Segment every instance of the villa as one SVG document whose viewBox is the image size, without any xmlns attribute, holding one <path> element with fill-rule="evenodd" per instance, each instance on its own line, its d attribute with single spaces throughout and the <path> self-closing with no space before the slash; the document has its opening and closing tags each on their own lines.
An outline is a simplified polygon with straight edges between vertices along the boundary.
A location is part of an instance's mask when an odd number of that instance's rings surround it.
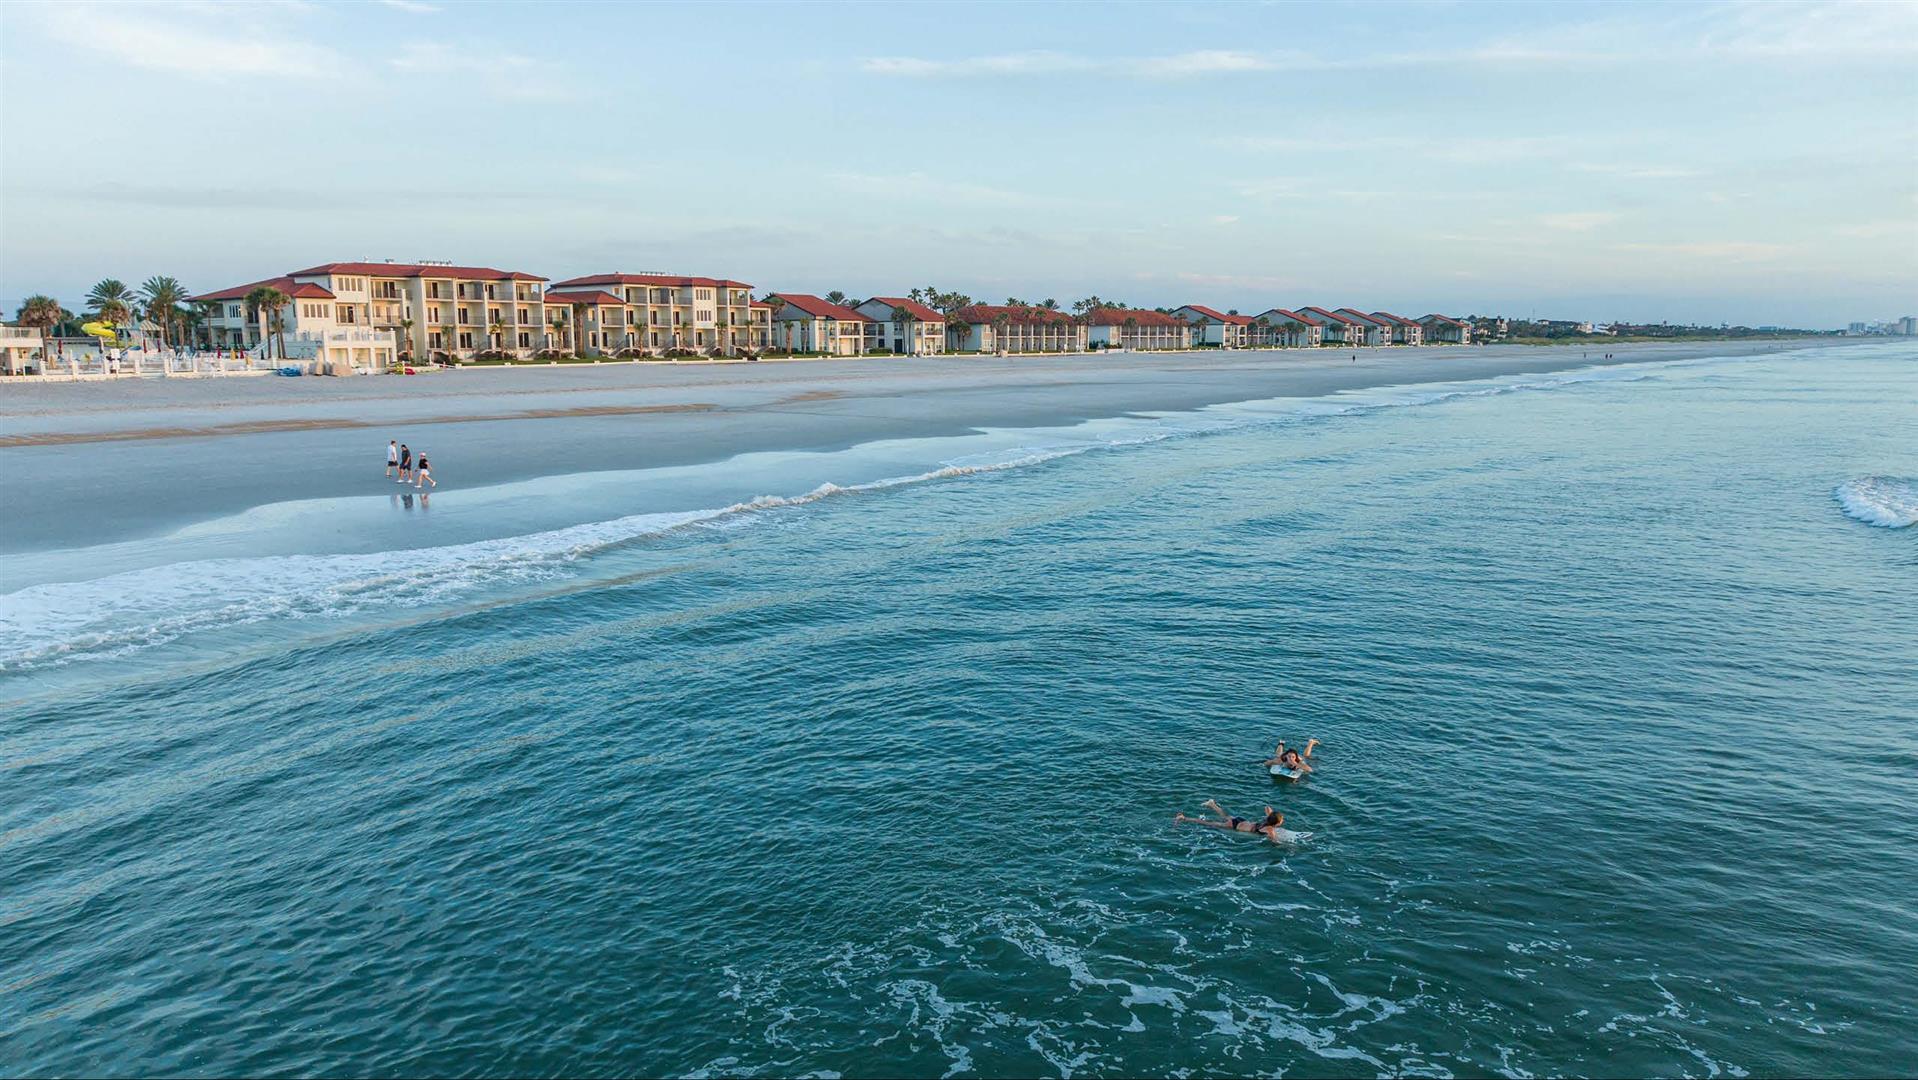
<svg viewBox="0 0 1918 1080">
<path fill-rule="evenodd" d="M 293 271 L 281 278 L 197 296 L 196 301 L 221 301 L 218 316 L 207 319 L 214 346 L 250 346 L 259 342 L 259 321 L 246 319 L 245 294 L 263 283 L 275 286 L 295 301 L 282 316 L 290 333 L 343 328 L 391 332 L 402 354 L 417 358 L 468 356 L 485 348 L 528 352 L 543 345 L 544 316 L 540 308 L 544 278 L 530 273 L 440 263 L 338 262 Z"/>
<path fill-rule="evenodd" d="M 906 355 L 935 355 L 945 352 L 946 330 L 946 317 L 935 309 L 911 299 L 898 297 L 874 297 L 856 306 L 854 310 L 874 320 L 869 329 L 871 336 L 866 349 L 886 348 L 894 353 Z"/>
<path fill-rule="evenodd" d="M 383 372 L 400 364 L 402 351 L 397 327 L 375 322 L 365 277 L 343 276 L 337 280 L 329 273 L 306 271 L 196 295 L 194 301 L 203 310 L 205 330 L 214 349 L 255 349 L 270 341 L 272 351 L 291 359 L 315 360 L 341 371 L 361 369 Z M 245 297 L 260 288 L 274 288 L 289 299 L 278 314 L 279 332 L 274 334 L 273 313 L 263 309 L 248 313 Z"/>
<path fill-rule="evenodd" d="M 733 355 L 745 350 L 766 348 L 770 341 L 757 332 L 771 333 L 768 322 L 751 314 L 751 285 L 739 281 L 648 272 L 598 274 L 552 282 L 550 289 L 600 291 L 613 296 L 621 308 L 616 319 L 599 328 L 600 341 L 593 342 L 594 329 L 587 329 L 588 345 L 614 352 L 639 348 L 655 353 L 670 349 L 686 349 L 701 353 Z"/>
<path fill-rule="evenodd" d="M 1360 330 L 1362 343 L 1367 346 L 1380 346 L 1393 344 L 1392 324 L 1384 320 L 1367 314 L 1357 309 L 1346 307 L 1337 310 L 1336 314 L 1341 315 L 1351 320 Z"/>
<path fill-rule="evenodd" d="M 1425 341 L 1464 344 L 1471 344 L 1471 327 L 1463 321 L 1438 314 L 1429 314 L 1415 321 L 1423 327 Z"/>
<path fill-rule="evenodd" d="M 1250 343 L 1252 317 L 1229 313 L 1222 313 L 1205 306 L 1189 304 L 1176 309 L 1175 314 L 1192 323 L 1197 323 L 1197 343 L 1232 348 L 1244 348 Z"/>
<path fill-rule="evenodd" d="M 1316 347 L 1322 344 L 1326 324 L 1323 320 L 1288 309 L 1272 308 L 1254 317 L 1255 343 L 1268 345 Z"/>
<path fill-rule="evenodd" d="M 1423 344 L 1423 327 L 1415 321 L 1386 312 L 1373 312 L 1372 317 L 1386 322 L 1392 328 L 1392 343 L 1397 344 L 1417 346 Z"/>
<path fill-rule="evenodd" d="M 634 325 L 629 322 L 622 297 L 601 289 L 552 289 L 545 292 L 543 305 L 547 321 L 542 339 L 549 347 L 580 354 L 587 350 L 616 352 L 623 348 L 639 348 L 633 344 Z"/>
<path fill-rule="evenodd" d="M 1156 350 L 1189 348 L 1192 342 L 1193 328 L 1184 320 L 1174 315 L 1146 309 L 1098 308 L 1089 313 L 1089 345 L 1099 345 L 1109 349 Z"/>
<path fill-rule="evenodd" d="M 1326 343 L 1347 346 L 1357 346 L 1365 343 L 1364 324 L 1348 316 L 1317 307 L 1308 306 L 1295 310 L 1323 321 L 1323 339 Z"/>
<path fill-rule="evenodd" d="M 768 298 L 774 305 L 772 316 L 773 338 L 776 347 L 797 352 L 815 352 L 835 356 L 855 356 L 865 353 L 869 326 L 878 322 L 873 317 L 809 294 L 782 293 Z"/>
<path fill-rule="evenodd" d="M 1065 312 L 1041 307 L 974 304 L 947 313 L 948 335 L 956 339 L 955 351 L 1011 353 L 1022 352 L 1082 352 L 1088 348 L 1088 331 L 1086 325 Z"/>
</svg>

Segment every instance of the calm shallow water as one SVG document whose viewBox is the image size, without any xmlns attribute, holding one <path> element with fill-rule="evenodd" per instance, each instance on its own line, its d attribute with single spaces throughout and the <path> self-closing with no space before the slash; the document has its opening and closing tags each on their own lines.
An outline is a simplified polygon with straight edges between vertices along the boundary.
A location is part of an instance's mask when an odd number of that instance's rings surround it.
<svg viewBox="0 0 1918 1080">
<path fill-rule="evenodd" d="M 1918 1060 L 1918 784 L 1918 527 L 1918 349 L 1875 345 L 1375 393 L 736 463 L 723 469 L 569 478 L 558 501 L 519 491 L 461 493 L 409 511 L 380 497 L 268 509 L 142 548 L 55 553 L 18 563 L 0 621 L 0 1073 L 269 1074 L 1649 1074 L 1893 1073 Z M 1272 802 L 1313 838 L 1290 849 L 1170 823 L 1210 795 L 1243 814 Z M 1319 773 L 1278 788 L 1254 765 L 1276 738 L 1325 740 Z M 753 492 L 781 501 L 719 512 Z"/>
</svg>

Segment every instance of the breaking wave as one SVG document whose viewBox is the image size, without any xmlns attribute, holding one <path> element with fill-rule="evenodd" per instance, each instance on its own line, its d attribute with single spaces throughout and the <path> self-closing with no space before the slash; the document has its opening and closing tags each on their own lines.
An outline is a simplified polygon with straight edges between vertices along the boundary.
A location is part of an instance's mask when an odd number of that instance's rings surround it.
<svg viewBox="0 0 1918 1080">
<path fill-rule="evenodd" d="M 823 500 L 1018 468 L 1089 451 L 1143 445 L 1173 438 L 1600 381 L 1632 381 L 1652 376 L 1644 370 L 1595 367 L 1544 378 L 1509 377 L 1480 382 L 1379 388 L 1312 399 L 1272 399 L 1122 421 L 1119 429 L 1047 446 L 1007 449 L 951 460 L 927 472 L 844 486 L 826 483 L 798 496 L 770 495 L 711 509 L 633 515 L 518 536 L 386 553 L 245 557 L 188 561 L 82 581 L 39 584 L 5 595 L 0 608 L 0 675 L 122 655 L 163 645 L 187 635 L 276 620 L 335 619 L 384 608 L 425 608 L 488 590 L 572 577 L 578 560 L 606 549 L 680 530 Z M 1904 506 L 1908 525 L 1912 499 L 1907 485 Z"/>
<path fill-rule="evenodd" d="M 1846 481 L 1835 488 L 1833 495 L 1848 516 L 1871 525 L 1887 528 L 1906 528 L 1918 523 L 1918 480 L 1880 476 L 1867 476 Z"/>
</svg>

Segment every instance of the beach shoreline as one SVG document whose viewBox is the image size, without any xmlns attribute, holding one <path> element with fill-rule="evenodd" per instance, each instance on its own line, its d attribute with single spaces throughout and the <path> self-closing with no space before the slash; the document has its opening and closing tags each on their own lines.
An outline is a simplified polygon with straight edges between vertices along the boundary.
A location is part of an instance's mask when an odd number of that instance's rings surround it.
<svg viewBox="0 0 1918 1080">
<path fill-rule="evenodd" d="M 605 365 L 463 369 L 412 377 L 209 379 L 10 385 L 0 396 L 0 449 L 16 504 L 35 508 L 0 527 L 0 552 L 135 539 L 269 503 L 360 494 L 389 437 L 430 453 L 446 491 L 583 472 L 708 464 L 755 452 L 830 451 L 879 440 L 957 435 L 986 428 L 1046 427 L 1139 413 L 1183 411 L 1236 401 L 1321 395 L 1386 386 L 1558 372 L 1590 366 L 1774 353 L 1831 344 L 1812 338 L 1802 343 L 1720 342 L 1619 346 L 1607 362 L 1602 349 L 1580 346 L 1437 346 L 1346 351 L 1217 351 L 827 360 L 785 364 Z"/>
</svg>

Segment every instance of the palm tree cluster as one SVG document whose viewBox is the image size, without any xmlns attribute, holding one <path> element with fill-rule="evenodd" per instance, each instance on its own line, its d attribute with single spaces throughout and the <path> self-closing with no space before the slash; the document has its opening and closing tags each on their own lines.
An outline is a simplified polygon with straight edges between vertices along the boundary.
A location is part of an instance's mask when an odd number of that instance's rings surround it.
<svg viewBox="0 0 1918 1080">
<path fill-rule="evenodd" d="M 91 288 L 85 298 L 85 318 L 121 330 L 135 323 L 137 315 L 157 325 L 163 347 L 186 341 L 204 317 L 191 307 L 192 297 L 175 277 L 157 275 L 150 278 L 136 291 L 117 279 L 103 279 Z M 17 318 L 23 325 L 41 329 L 44 337 L 56 329 L 66 333 L 78 333 L 81 318 L 63 307 L 52 297 L 35 295 L 22 302 Z"/>
</svg>

